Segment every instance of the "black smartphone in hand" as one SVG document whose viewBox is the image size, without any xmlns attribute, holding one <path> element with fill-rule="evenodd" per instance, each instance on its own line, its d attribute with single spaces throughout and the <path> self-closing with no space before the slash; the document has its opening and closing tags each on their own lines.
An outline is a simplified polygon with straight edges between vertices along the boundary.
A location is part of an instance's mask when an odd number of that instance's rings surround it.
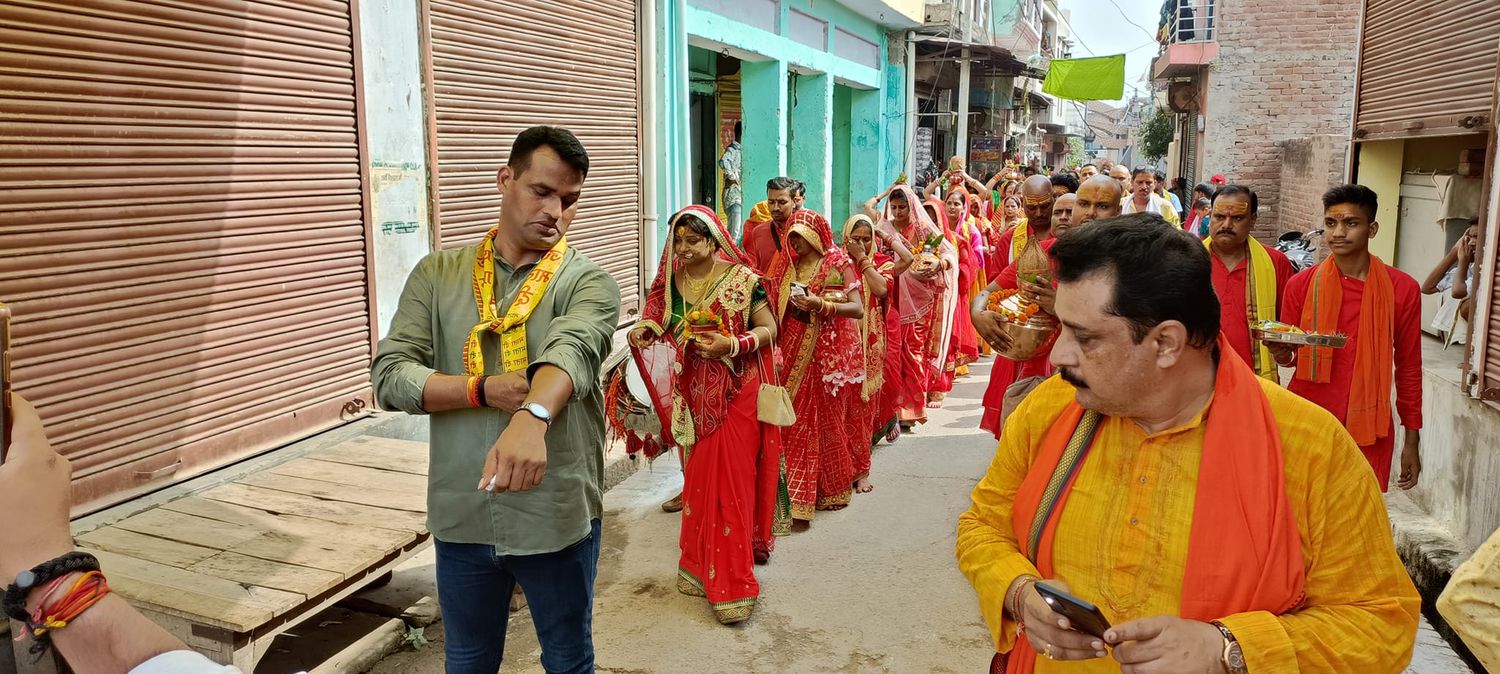
<svg viewBox="0 0 1500 674">
<path fill-rule="evenodd" d="M 1103 639 L 1105 632 L 1112 626 L 1095 605 L 1052 587 L 1043 582 L 1039 582 L 1035 584 L 1036 590 L 1054 612 L 1068 619 L 1072 629 Z"/>
</svg>

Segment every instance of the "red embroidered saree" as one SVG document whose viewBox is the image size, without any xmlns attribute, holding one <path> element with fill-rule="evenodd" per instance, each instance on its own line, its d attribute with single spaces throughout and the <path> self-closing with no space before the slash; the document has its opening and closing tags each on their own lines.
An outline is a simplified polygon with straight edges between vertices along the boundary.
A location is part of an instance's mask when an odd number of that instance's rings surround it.
<svg viewBox="0 0 1500 674">
<path fill-rule="evenodd" d="M 957 304 L 957 251 L 951 242 L 943 238 L 932 253 L 947 263 L 947 269 L 930 279 L 924 279 L 910 269 L 898 277 L 895 300 L 899 313 L 899 376 L 890 380 L 899 383 L 899 417 L 903 423 L 924 423 L 926 419 L 926 404 L 933 385 L 941 376 L 948 352 L 952 314 Z M 914 253 L 921 254 L 924 241 L 935 236 L 941 238 L 943 231 L 922 208 L 922 203 L 909 187 L 901 186 L 911 207 L 909 224 L 898 231 Z M 886 223 L 896 230 L 891 220 L 887 203 Z"/>
<path fill-rule="evenodd" d="M 893 334 L 890 329 L 898 319 L 890 312 L 895 285 L 894 260 L 884 252 L 872 251 L 869 257 L 877 272 L 885 278 L 887 289 L 885 297 L 876 297 L 868 284 L 861 284 L 865 315 L 859 322 L 860 341 L 864 348 L 864 380 L 857 393 L 850 396 L 850 412 L 846 418 L 846 439 L 849 445 L 853 463 L 854 481 L 868 477 L 871 469 L 871 451 L 875 433 L 884 427 L 895 415 L 894 399 L 888 393 L 899 388 L 893 380 L 887 379 L 889 344 Z M 846 238 L 853 222 L 857 220 L 875 228 L 866 215 L 856 215 L 846 224 L 844 232 Z"/>
<path fill-rule="evenodd" d="M 655 406 L 663 421 L 663 435 L 683 452 L 684 482 L 678 589 L 685 594 L 706 597 L 720 622 L 728 624 L 749 618 L 760 590 L 752 569 L 756 558 L 767 559 L 774 544 L 778 506 L 781 480 L 781 430 L 758 421 L 756 401 L 761 380 L 772 378 L 773 356 L 770 348 L 731 359 L 709 360 L 692 349 L 684 318 L 692 310 L 707 310 L 720 318 L 730 336 L 748 332 L 753 312 L 767 301 L 763 284 L 714 212 L 700 206 L 689 206 L 672 218 L 670 232 L 684 217 L 692 217 L 708 224 L 722 261 L 732 263 L 712 283 L 698 302 L 690 305 L 674 285 L 671 277 L 682 269 L 668 241 L 640 323 L 671 348 L 631 349 L 643 372 L 661 372 L 660 363 L 646 362 L 665 353 L 673 360 L 667 378 L 647 377 Z"/>
<path fill-rule="evenodd" d="M 862 292 L 862 283 L 847 254 L 834 244 L 830 225 L 821 215 L 807 209 L 793 214 L 783 241 L 782 252 L 770 274 L 772 304 L 779 321 L 778 347 L 786 364 L 786 384 L 798 419 L 783 432 L 792 519 L 811 520 L 817 509 L 839 508 L 849 503 L 854 479 L 851 454 L 845 435 L 851 397 L 857 396 L 864 381 L 864 350 L 857 321 L 848 318 L 812 316 L 798 310 L 789 302 L 792 282 L 803 283 L 811 295 L 821 295 L 840 278 L 850 297 Z M 806 278 L 798 278 L 795 254 L 790 244 L 792 236 L 800 236 L 824 256 Z"/>
</svg>

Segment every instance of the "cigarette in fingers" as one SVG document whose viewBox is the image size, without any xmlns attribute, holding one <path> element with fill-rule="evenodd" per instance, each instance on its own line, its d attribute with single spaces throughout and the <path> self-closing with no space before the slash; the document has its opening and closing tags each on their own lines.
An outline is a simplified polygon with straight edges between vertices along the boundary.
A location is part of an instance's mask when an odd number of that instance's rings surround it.
<svg viewBox="0 0 1500 674">
<path fill-rule="evenodd" d="M 492 492 L 496 491 L 498 474 L 491 477 L 486 487 L 485 486 L 485 491 Z"/>
</svg>

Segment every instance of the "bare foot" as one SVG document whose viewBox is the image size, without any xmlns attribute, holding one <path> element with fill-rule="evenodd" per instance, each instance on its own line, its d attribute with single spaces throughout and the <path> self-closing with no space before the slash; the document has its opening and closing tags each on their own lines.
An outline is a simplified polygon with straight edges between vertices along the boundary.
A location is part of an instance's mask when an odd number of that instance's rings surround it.
<svg viewBox="0 0 1500 674">
<path fill-rule="evenodd" d="M 874 487 L 867 478 L 860 478 L 855 482 L 854 486 L 856 493 L 868 493 L 873 491 Z"/>
<path fill-rule="evenodd" d="M 678 495 L 661 504 L 661 507 L 664 512 L 673 513 L 683 510 L 683 496 L 680 492 Z"/>
</svg>

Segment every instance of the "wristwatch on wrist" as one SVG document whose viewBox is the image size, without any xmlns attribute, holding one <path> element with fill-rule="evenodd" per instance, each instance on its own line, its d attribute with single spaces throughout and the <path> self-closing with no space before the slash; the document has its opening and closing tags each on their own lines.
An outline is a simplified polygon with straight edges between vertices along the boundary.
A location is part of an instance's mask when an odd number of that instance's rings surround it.
<svg viewBox="0 0 1500 674">
<path fill-rule="evenodd" d="M 546 426 L 550 427 L 553 421 L 553 416 L 549 410 L 540 404 L 535 402 L 531 402 L 522 405 L 517 411 L 520 412 L 525 412 L 543 422 Z"/>
<path fill-rule="evenodd" d="M 1221 657 L 1221 665 L 1232 674 L 1247 674 L 1248 670 L 1243 652 L 1241 647 L 1232 633 L 1226 626 L 1216 620 L 1210 623 L 1219 630 L 1225 641 Z"/>
</svg>

